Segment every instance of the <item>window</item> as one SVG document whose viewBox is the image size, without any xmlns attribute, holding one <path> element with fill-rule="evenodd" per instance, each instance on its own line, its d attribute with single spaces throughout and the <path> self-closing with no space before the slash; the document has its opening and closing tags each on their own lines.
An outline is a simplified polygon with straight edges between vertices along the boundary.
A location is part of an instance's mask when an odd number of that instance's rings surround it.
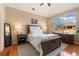
<svg viewBox="0 0 79 59">
<path fill-rule="evenodd" d="M 76 33 L 75 27 L 76 29 L 76 22 L 77 14 L 74 12 L 70 12 L 68 13 L 64 16 L 56 17 L 54 18 L 53 23 L 55 30 L 54 28 L 54 32 L 59 32 L 57 33 L 61 32 L 59 33 L 63 32 L 64 33 L 69 31 L 70 33 L 70 31 L 74 32 L 75 31 Z"/>
</svg>

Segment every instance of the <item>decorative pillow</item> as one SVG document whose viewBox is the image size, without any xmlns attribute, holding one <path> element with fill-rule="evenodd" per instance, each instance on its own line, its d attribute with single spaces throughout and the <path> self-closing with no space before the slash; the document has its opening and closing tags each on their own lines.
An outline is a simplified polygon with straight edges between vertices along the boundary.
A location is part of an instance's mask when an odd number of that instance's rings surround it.
<svg viewBox="0 0 79 59">
<path fill-rule="evenodd" d="M 34 35 L 42 35 L 43 33 L 41 29 L 39 28 L 31 28 L 30 31 L 31 34 Z"/>
</svg>

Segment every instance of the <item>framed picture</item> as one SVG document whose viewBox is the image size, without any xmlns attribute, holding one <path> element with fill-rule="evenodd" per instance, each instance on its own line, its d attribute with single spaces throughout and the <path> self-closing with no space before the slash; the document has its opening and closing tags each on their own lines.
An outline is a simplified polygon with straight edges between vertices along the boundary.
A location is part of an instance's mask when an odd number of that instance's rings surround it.
<svg viewBox="0 0 79 59">
<path fill-rule="evenodd" d="M 33 24 L 37 24 L 37 20 L 35 19 L 31 19 L 31 23 Z"/>
</svg>

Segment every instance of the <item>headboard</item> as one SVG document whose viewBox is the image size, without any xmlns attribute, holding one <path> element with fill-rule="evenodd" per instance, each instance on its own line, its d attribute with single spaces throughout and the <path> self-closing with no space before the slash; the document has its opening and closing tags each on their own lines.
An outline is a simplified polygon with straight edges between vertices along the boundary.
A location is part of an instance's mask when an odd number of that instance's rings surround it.
<svg viewBox="0 0 79 59">
<path fill-rule="evenodd" d="M 39 25 L 27 25 L 27 34 L 31 33 L 30 32 L 30 28 L 31 26 L 34 27 L 38 27 L 43 28 Z"/>
</svg>

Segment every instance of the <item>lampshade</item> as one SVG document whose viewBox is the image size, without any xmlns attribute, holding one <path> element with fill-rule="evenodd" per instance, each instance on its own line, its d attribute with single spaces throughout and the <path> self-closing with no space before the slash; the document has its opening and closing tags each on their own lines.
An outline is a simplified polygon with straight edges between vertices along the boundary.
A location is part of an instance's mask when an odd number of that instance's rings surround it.
<svg viewBox="0 0 79 59">
<path fill-rule="evenodd" d="M 15 25 L 15 29 L 18 35 L 19 34 L 20 34 L 22 29 L 21 25 Z"/>
</svg>

